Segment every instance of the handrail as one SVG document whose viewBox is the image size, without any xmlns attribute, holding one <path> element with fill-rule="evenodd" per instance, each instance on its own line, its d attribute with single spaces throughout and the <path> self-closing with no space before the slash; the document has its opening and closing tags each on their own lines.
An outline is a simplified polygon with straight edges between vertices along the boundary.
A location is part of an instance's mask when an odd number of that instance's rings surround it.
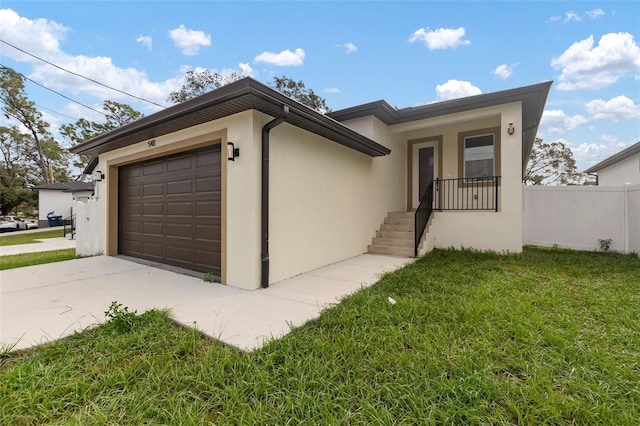
<svg viewBox="0 0 640 426">
<path fill-rule="evenodd" d="M 414 222 L 415 226 L 415 241 L 414 256 L 418 257 L 418 249 L 422 236 L 433 210 L 433 195 L 434 181 L 432 180 L 428 185 L 415 212 L 415 218 Z M 434 180 L 437 184 L 438 179 Z"/>
<path fill-rule="evenodd" d="M 441 179 L 437 180 L 435 203 L 435 210 L 440 211 L 454 210 L 459 211 L 488 211 L 493 210 L 497 212 L 499 204 L 498 202 L 499 192 L 500 176 L 489 176 L 487 177 Z"/>
<path fill-rule="evenodd" d="M 72 214 L 71 216 L 64 219 L 63 220 L 63 236 L 66 237 L 67 233 L 67 222 L 69 225 L 69 230 L 71 234 L 71 239 L 74 239 L 75 235 L 76 225 L 75 227 L 76 221 L 76 214 Z"/>
</svg>

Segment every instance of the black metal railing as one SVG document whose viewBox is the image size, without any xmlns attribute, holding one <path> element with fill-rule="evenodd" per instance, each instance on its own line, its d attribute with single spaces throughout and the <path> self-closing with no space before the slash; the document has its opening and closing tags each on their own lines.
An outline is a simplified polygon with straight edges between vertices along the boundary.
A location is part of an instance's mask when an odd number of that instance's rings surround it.
<svg viewBox="0 0 640 426">
<path fill-rule="evenodd" d="M 418 257 L 418 248 L 423 234 L 433 210 L 433 195 L 434 181 L 431 181 L 428 185 L 420 200 L 420 202 L 415 212 L 415 243 L 414 256 Z"/>
<path fill-rule="evenodd" d="M 76 226 L 76 214 L 72 214 L 71 216 L 64 219 L 63 222 L 63 235 L 65 238 L 68 233 L 72 234 L 71 235 L 71 239 L 74 239 L 75 235 Z"/>
<path fill-rule="evenodd" d="M 442 211 L 460 210 L 483 211 L 498 211 L 499 184 L 500 176 L 492 176 L 488 177 L 446 179 L 436 179 L 434 183 L 436 195 L 435 196 L 435 210 Z"/>
<path fill-rule="evenodd" d="M 498 211 L 499 191 L 500 176 L 492 176 L 490 177 L 443 179 L 432 180 L 428 185 L 415 212 L 415 246 L 414 253 L 417 258 L 420 242 L 429 219 L 434 211 L 460 211 L 464 210 L 477 211 Z"/>
</svg>

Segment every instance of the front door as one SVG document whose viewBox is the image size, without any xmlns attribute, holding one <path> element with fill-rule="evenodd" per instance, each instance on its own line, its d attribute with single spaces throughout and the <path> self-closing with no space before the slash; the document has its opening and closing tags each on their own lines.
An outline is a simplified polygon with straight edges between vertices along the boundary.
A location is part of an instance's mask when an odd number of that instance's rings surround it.
<svg viewBox="0 0 640 426">
<path fill-rule="evenodd" d="M 418 207 L 421 198 L 431 181 L 438 176 L 437 163 L 438 154 L 437 149 L 437 142 L 424 142 L 415 144 L 412 146 L 412 157 L 413 161 L 412 170 L 412 205 L 414 209 Z"/>
</svg>

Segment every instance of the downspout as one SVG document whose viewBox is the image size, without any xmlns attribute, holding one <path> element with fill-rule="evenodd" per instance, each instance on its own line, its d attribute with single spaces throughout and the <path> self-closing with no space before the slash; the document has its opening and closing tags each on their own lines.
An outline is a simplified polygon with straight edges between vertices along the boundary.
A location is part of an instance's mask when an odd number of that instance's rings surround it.
<svg viewBox="0 0 640 426">
<path fill-rule="evenodd" d="M 269 135 L 270 131 L 277 126 L 286 121 L 289 114 L 289 107 L 283 104 L 280 116 L 265 124 L 262 129 L 262 169 L 261 174 L 262 178 L 261 191 L 261 288 L 268 288 L 269 284 L 269 144 L 270 140 Z"/>
</svg>

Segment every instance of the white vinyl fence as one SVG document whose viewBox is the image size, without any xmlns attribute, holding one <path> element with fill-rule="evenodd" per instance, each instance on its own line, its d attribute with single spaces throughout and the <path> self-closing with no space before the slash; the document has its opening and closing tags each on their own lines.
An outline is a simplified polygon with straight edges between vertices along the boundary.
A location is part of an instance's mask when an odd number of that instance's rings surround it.
<svg viewBox="0 0 640 426">
<path fill-rule="evenodd" d="M 572 186 L 566 187 L 524 186 L 524 224 L 523 231 L 525 244 L 545 246 L 554 246 L 582 250 L 600 250 L 600 240 L 610 240 L 610 250 L 626 253 L 634 252 L 640 254 L 640 184 L 607 187 L 595 186 Z"/>
<path fill-rule="evenodd" d="M 76 215 L 76 254 L 82 256 L 90 256 L 98 254 L 98 231 L 97 200 L 90 198 L 75 198 L 73 206 L 73 210 Z"/>
</svg>

